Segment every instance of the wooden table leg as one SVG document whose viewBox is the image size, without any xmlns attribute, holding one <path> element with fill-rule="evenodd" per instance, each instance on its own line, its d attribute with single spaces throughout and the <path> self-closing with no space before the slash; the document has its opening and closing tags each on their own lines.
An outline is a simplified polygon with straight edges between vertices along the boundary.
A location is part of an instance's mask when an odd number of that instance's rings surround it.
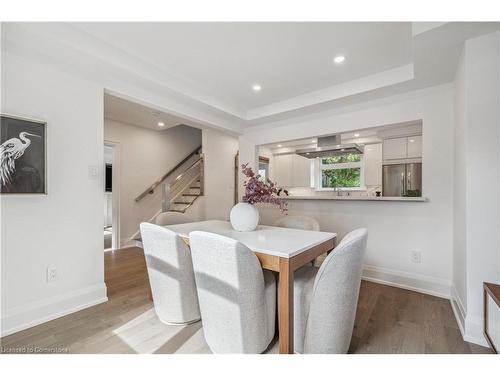
<svg viewBox="0 0 500 375">
<path fill-rule="evenodd" d="M 280 258 L 279 269 L 279 338 L 279 354 L 294 354 L 294 308 L 293 304 L 294 300 L 294 274 L 289 259 L 284 258 Z"/>
<path fill-rule="evenodd" d="M 333 241 L 333 248 L 331 250 L 327 251 L 327 255 L 328 255 L 334 250 L 337 245 L 337 238 L 334 238 Z"/>
</svg>

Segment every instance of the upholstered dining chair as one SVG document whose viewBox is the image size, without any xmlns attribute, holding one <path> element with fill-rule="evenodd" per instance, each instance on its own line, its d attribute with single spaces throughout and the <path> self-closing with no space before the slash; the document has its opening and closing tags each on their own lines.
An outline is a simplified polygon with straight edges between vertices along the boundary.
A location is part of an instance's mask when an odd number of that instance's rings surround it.
<svg viewBox="0 0 500 375">
<path fill-rule="evenodd" d="M 320 231 L 320 226 L 319 222 L 315 219 L 311 217 L 303 216 L 288 215 L 277 220 L 274 224 L 275 226 L 280 227 L 295 229 L 309 230 L 314 231 Z M 322 255 L 311 262 L 310 264 L 314 266 L 320 263 L 324 258 Z"/>
<path fill-rule="evenodd" d="M 140 223 L 140 229 L 155 311 L 160 320 L 165 324 L 178 325 L 193 323 L 200 320 L 200 314 L 190 249 L 177 234 L 170 230 L 151 223 Z"/>
<path fill-rule="evenodd" d="M 295 272 L 294 289 L 294 343 L 295 351 L 299 353 L 321 353 L 325 354 L 342 353 L 347 353 L 350 344 L 356 312 L 361 278 L 363 260 L 366 249 L 367 230 L 363 228 L 350 232 L 327 257 L 320 268 L 308 266 L 300 268 Z"/>
<path fill-rule="evenodd" d="M 211 350 L 216 353 L 262 353 L 268 347 L 274 336 L 275 330 L 276 298 L 276 282 L 273 273 L 262 269 L 258 259 L 252 251 L 244 245 L 237 241 L 223 236 L 207 232 L 195 231 L 190 233 L 190 244 L 205 339 Z"/>
<path fill-rule="evenodd" d="M 304 216 L 300 216 L 288 215 L 278 220 L 274 224 L 275 226 L 295 229 L 299 229 L 316 231 L 320 231 L 320 227 L 319 222 L 315 219 L 310 217 Z"/>
</svg>

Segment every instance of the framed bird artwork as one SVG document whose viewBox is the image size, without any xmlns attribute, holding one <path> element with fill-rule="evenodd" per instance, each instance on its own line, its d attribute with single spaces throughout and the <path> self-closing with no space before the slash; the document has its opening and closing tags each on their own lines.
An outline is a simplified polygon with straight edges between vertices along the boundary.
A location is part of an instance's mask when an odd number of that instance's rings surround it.
<svg viewBox="0 0 500 375">
<path fill-rule="evenodd" d="M 18 117 L 4 114 L 1 114 L 0 141 L 0 193 L 5 195 L 8 194 L 47 194 L 47 157 L 46 146 L 47 126 L 46 122 Z"/>
</svg>

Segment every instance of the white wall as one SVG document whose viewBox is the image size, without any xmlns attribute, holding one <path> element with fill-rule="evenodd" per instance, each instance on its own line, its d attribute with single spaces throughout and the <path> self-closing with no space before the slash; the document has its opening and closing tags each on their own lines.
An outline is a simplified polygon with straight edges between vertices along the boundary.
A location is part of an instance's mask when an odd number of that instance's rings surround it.
<svg viewBox="0 0 500 375">
<path fill-rule="evenodd" d="M 48 124 L 48 196 L 1 197 L 2 208 L 1 213 L 1 282 L 1 334 L 5 335 L 84 308 L 106 300 L 103 260 L 103 143 L 103 94 L 105 89 L 129 97 L 194 121 L 198 119 L 206 125 L 221 126 L 221 120 L 167 97 L 151 87 L 135 82 L 131 72 L 108 71 L 95 60 L 88 60 L 88 55 L 72 60 L 65 46 L 55 46 L 47 35 L 38 32 L 38 28 L 44 29 L 43 25 L 24 25 L 31 30 L 27 34 L 16 24 L 4 24 L 2 28 L 2 112 L 46 120 Z M 57 282 L 46 283 L 46 266 L 57 267 Z M 89 179 L 88 166 L 99 167 L 98 179 Z M 226 194 L 224 210 L 232 203 L 232 194 Z M 200 212 L 198 205 L 204 200 L 200 198 L 193 208 Z M 211 191 L 218 193 L 213 181 Z"/>
<path fill-rule="evenodd" d="M 255 171 L 258 167 L 258 148 L 253 140 L 249 140 L 246 136 L 241 136 L 238 138 L 239 148 L 239 165 L 238 167 L 241 172 L 241 165 L 246 163 L 250 167 Z M 238 201 L 242 201 L 241 200 L 244 194 L 244 187 L 243 185 L 247 178 L 241 173 L 238 173 Z"/>
<path fill-rule="evenodd" d="M 443 85 L 428 89 L 388 98 L 329 112 L 282 123 L 270 124 L 247 131 L 242 137 L 248 151 L 253 143 L 257 145 L 317 136 L 421 119 L 423 120 L 423 194 L 428 198 L 428 202 L 364 202 L 342 201 L 290 201 L 290 214 L 308 215 L 318 219 L 323 230 L 338 232 L 341 237 L 351 230 L 363 226 L 368 228 L 369 234 L 365 276 L 446 297 L 450 294 L 452 260 L 453 176 L 453 85 Z M 280 215 L 277 209 L 262 206 L 260 210 L 263 223 L 270 224 Z M 413 249 L 422 252 L 422 264 L 411 263 L 410 253 Z M 246 155 L 247 159 L 252 159 L 252 155 Z"/>
<path fill-rule="evenodd" d="M 457 136 L 458 145 L 455 154 L 455 180 L 458 185 L 455 191 L 456 207 L 455 212 L 454 275 L 455 302 L 460 308 L 457 312 L 466 340 L 485 345 L 482 330 L 483 307 L 482 302 L 482 283 L 486 281 L 500 283 L 499 251 L 500 205 L 499 197 L 500 185 L 500 174 L 499 153 L 500 147 L 499 82 L 500 78 L 499 33 L 493 33 L 466 41 L 462 58 L 458 68 L 455 81 L 456 105 L 461 107 L 456 108 Z"/>
<path fill-rule="evenodd" d="M 48 153 L 48 196 L 2 196 L 1 225 L 1 268 L 2 272 L 1 315 L 2 335 L 33 325 L 69 312 L 106 300 L 106 289 L 103 278 L 103 180 L 102 176 L 103 156 L 103 92 L 102 87 L 4 52 L 2 56 L 2 112 L 47 121 Z M 46 271 L 48 266 L 57 268 L 57 281 L 46 283 Z M 88 166 L 99 167 L 99 178 L 89 178 Z"/>
<path fill-rule="evenodd" d="M 464 55 L 462 52 L 457 68 L 454 81 L 455 89 L 455 101 L 454 105 L 455 119 L 454 156 L 454 195 L 453 206 L 454 210 L 453 221 L 453 258 L 452 301 L 462 328 L 465 324 L 465 319 L 467 302 L 466 257 L 466 176 L 466 140 L 467 136 L 466 123 L 465 68 Z"/>
<path fill-rule="evenodd" d="M 204 188 L 205 215 L 206 219 L 217 219 L 228 220 L 230 211 L 234 203 L 234 198 L 235 178 L 234 174 L 235 168 L 235 157 L 238 150 L 238 139 L 232 136 L 217 130 L 208 128 L 202 130 L 203 146 L 203 151 L 205 159 Z"/>
<path fill-rule="evenodd" d="M 139 195 L 160 177 L 166 173 L 182 160 L 201 144 L 201 130 L 186 126 L 179 126 L 167 129 L 161 132 L 137 126 L 121 123 L 106 119 L 104 123 L 104 140 L 119 144 L 120 150 L 120 234 L 122 247 L 132 243 L 129 238 L 138 230 L 140 222 L 150 220 L 161 208 L 162 195 L 160 187 L 154 193 L 145 197 L 139 202 L 135 202 L 135 198 Z"/>
</svg>

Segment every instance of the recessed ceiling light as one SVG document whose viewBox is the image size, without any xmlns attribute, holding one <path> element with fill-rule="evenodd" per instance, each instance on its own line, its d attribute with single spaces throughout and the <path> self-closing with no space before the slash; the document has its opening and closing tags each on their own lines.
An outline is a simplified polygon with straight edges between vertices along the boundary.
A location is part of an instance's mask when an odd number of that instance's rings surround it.
<svg viewBox="0 0 500 375">
<path fill-rule="evenodd" d="M 256 92 L 262 91 L 260 90 L 262 89 L 261 85 L 257 84 L 254 84 L 252 87 L 252 89 Z"/>
<path fill-rule="evenodd" d="M 414 139 L 410 139 L 409 142 L 412 143 L 414 142 Z"/>
<path fill-rule="evenodd" d="M 164 122 L 160 122 L 162 121 L 158 122 L 157 126 L 158 125 L 160 127 L 164 127 L 165 126 Z"/>
<path fill-rule="evenodd" d="M 309 155 L 311 153 L 307 152 L 306 155 Z"/>
<path fill-rule="evenodd" d="M 316 143 L 316 140 L 312 140 L 311 143 Z"/>
<path fill-rule="evenodd" d="M 280 144 L 278 144 L 277 147 L 282 147 L 282 145 Z"/>
<path fill-rule="evenodd" d="M 345 56 L 341 55 L 334 57 L 334 62 L 337 64 L 343 63 L 346 59 Z"/>
<path fill-rule="evenodd" d="M 355 133 L 354 136 L 354 137 L 358 137 L 361 135 L 359 133 Z"/>
</svg>

